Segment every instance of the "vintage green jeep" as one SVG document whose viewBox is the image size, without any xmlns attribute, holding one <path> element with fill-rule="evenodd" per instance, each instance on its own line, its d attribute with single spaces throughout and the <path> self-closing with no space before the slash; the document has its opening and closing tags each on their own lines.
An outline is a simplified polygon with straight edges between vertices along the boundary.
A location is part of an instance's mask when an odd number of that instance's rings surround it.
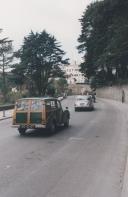
<svg viewBox="0 0 128 197">
<path fill-rule="evenodd" d="M 29 129 L 45 129 L 50 132 L 53 133 L 56 129 L 57 127 L 62 125 L 66 127 L 70 126 L 69 125 L 70 114 L 67 107 L 66 108 L 64 111 L 62 108 L 61 103 L 58 99 L 50 97 L 45 97 L 41 98 L 26 98 L 20 99 L 16 102 L 13 115 L 13 127 L 17 127 L 21 135 L 25 134 L 26 130 Z"/>
</svg>

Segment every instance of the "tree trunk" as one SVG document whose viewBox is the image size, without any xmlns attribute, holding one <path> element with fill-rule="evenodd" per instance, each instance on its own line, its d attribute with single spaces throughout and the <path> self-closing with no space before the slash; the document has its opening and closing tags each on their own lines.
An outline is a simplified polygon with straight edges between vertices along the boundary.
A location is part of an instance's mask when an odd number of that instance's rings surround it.
<svg viewBox="0 0 128 197">
<path fill-rule="evenodd" d="M 7 100 L 7 93 L 6 80 L 5 67 L 5 58 L 3 53 L 3 59 L 2 72 L 3 86 L 3 88 L 2 89 L 4 102 L 8 101 Z"/>
</svg>

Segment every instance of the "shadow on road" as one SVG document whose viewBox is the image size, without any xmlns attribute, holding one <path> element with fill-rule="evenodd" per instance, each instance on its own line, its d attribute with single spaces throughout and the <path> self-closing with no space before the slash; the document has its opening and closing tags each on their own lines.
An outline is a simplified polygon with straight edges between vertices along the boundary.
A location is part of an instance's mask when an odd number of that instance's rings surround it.
<svg viewBox="0 0 128 197">
<path fill-rule="evenodd" d="M 51 133 L 44 129 L 42 129 L 34 130 L 35 129 L 31 130 L 33 129 L 29 130 L 31 129 L 27 130 L 27 132 L 23 135 L 18 135 L 23 138 L 27 138 L 29 137 L 32 138 L 30 137 L 36 138 L 34 137 L 38 138 L 37 137 L 41 138 L 39 137 L 46 138 L 51 137 L 59 134 L 60 133 L 68 132 L 66 131 L 68 130 L 72 127 L 70 125 L 68 128 L 60 127 L 58 127 L 54 133 Z"/>
<path fill-rule="evenodd" d="M 92 113 L 96 111 L 101 111 L 101 108 L 96 107 L 95 106 L 93 110 L 85 109 L 80 109 L 74 112 L 77 113 L 88 113 L 88 112 Z"/>
</svg>

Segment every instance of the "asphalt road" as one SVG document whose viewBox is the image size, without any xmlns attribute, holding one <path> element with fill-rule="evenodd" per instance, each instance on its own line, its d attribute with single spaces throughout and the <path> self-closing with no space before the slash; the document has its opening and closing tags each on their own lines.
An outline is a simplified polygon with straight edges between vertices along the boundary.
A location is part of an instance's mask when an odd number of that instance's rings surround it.
<svg viewBox="0 0 128 197">
<path fill-rule="evenodd" d="M 126 163 L 127 150 L 128 150 L 127 144 L 128 140 L 127 131 L 128 130 L 127 126 L 127 111 L 123 105 L 118 103 L 104 100 L 99 100 L 95 105 L 95 110 L 91 112 L 74 112 L 73 104 L 74 102 L 74 97 L 71 97 L 63 101 L 63 106 L 69 106 L 71 116 L 70 127 L 67 129 L 60 129 L 58 132 L 51 136 L 46 135 L 39 132 L 32 131 L 23 137 L 20 136 L 15 128 L 11 128 L 11 119 L 0 121 L 0 197 L 120 197 L 123 183 L 124 172 Z"/>
</svg>

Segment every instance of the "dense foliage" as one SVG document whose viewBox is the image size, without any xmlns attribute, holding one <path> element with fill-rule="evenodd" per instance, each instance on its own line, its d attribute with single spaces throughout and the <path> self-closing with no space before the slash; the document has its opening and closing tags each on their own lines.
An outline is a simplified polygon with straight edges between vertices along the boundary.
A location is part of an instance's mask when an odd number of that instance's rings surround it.
<svg viewBox="0 0 128 197">
<path fill-rule="evenodd" d="M 16 53 L 16 57 L 20 57 L 20 63 L 15 65 L 12 72 L 15 73 L 16 79 L 14 80 L 17 80 L 19 75 L 20 75 L 20 77 L 18 81 L 19 85 L 25 80 L 28 87 L 31 95 L 36 95 L 41 96 L 47 93 L 47 88 L 48 88 L 52 78 L 56 77 L 60 77 L 64 75 L 60 68 L 62 65 L 67 63 L 68 61 L 69 60 L 63 58 L 65 54 L 63 50 L 61 50 L 61 47 L 57 41 L 54 36 L 52 36 L 45 31 L 44 31 L 40 33 L 35 33 L 31 32 L 28 36 L 24 38 L 24 42 L 23 45 L 20 50 Z"/>
<path fill-rule="evenodd" d="M 3 99 L 5 103 L 7 99 L 8 89 L 8 83 L 7 70 L 11 67 L 10 65 L 13 59 L 13 55 L 12 40 L 9 40 L 9 39 L 5 37 L 6 38 L 1 38 L 0 41 L 0 72 L 1 76 L 0 83 L 1 83 L 0 86 L 2 94 L 3 94 Z M 2 29 L 0 29 L 0 34 L 2 31 Z"/>
<path fill-rule="evenodd" d="M 128 78 L 128 20 L 128 0 L 103 0 L 101 1 L 97 1 L 89 5 L 83 14 L 80 20 L 81 24 L 81 33 L 78 39 L 79 43 L 78 49 L 80 53 L 83 53 L 83 62 L 81 65 L 81 70 L 86 74 L 88 78 L 92 78 L 99 83 L 105 84 L 110 83 L 117 82 Z"/>
<path fill-rule="evenodd" d="M 59 95 L 63 94 L 67 92 L 68 84 L 66 79 L 64 78 L 61 78 L 57 79 L 53 79 L 52 85 L 53 84 L 56 90 L 56 94 Z"/>
</svg>

